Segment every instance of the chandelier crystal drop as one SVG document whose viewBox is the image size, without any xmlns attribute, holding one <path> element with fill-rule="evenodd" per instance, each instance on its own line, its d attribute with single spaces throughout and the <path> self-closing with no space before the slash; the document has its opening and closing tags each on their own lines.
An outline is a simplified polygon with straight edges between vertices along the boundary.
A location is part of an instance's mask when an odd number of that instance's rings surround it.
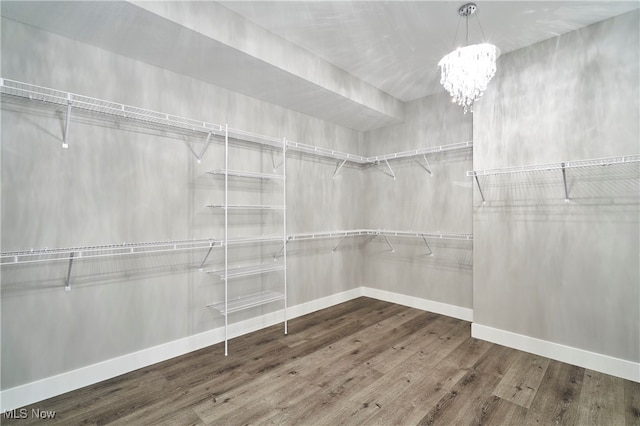
<svg viewBox="0 0 640 426">
<path fill-rule="evenodd" d="M 500 52 L 496 46 L 488 43 L 468 44 L 469 34 L 469 16 L 474 14 L 477 10 L 477 6 L 473 3 L 468 3 L 458 8 L 458 14 L 466 19 L 466 39 L 467 45 L 458 48 L 443 57 L 438 64 L 441 69 L 441 78 L 440 82 L 452 97 L 453 101 L 463 107 L 464 113 L 473 112 L 473 104 L 484 94 L 488 84 L 497 71 L 496 62 Z"/>
<path fill-rule="evenodd" d="M 473 112 L 473 105 L 483 94 L 488 84 L 497 71 L 496 64 L 498 53 L 496 46 L 486 43 L 482 43 L 458 48 L 442 58 L 438 64 L 441 69 L 441 78 L 440 82 L 450 94 L 456 103 L 464 108 L 464 113 Z"/>
</svg>

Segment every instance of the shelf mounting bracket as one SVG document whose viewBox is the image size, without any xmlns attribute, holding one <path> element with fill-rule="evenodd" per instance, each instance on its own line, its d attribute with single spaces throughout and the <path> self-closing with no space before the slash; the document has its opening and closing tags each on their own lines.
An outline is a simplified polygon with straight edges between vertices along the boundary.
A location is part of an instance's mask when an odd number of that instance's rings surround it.
<svg viewBox="0 0 640 426">
<path fill-rule="evenodd" d="M 205 143 L 205 145 L 203 149 L 199 155 L 196 155 L 197 162 L 200 163 L 201 163 L 202 158 L 210 145 L 210 140 L 212 133 L 213 132 L 208 132 L 207 137 Z"/>
<path fill-rule="evenodd" d="M 336 178 L 335 177 L 339 172 L 346 162 L 347 160 L 345 159 L 339 164 L 333 174 L 332 178 Z"/>
<path fill-rule="evenodd" d="M 394 253 L 395 251 L 394 247 L 393 246 L 390 242 L 387 236 L 383 233 L 380 235 L 382 235 L 386 242 L 389 246 L 391 248 L 391 252 Z"/>
<path fill-rule="evenodd" d="M 283 164 L 283 163 L 282 159 L 277 165 L 275 162 L 273 151 L 271 151 L 271 159 L 273 168 L 273 172 L 275 173 L 279 167 Z"/>
<path fill-rule="evenodd" d="M 392 176 L 395 181 L 396 179 L 396 177 L 387 159 L 384 160 L 389 170 L 390 174 L 390 176 Z"/>
<path fill-rule="evenodd" d="M 421 235 L 422 238 L 425 244 L 429 251 L 430 252 L 426 254 L 429 256 L 433 256 L 433 252 L 428 243 L 425 236 L 423 235 Z"/>
<path fill-rule="evenodd" d="M 334 247 L 331 251 L 333 253 L 334 253 L 342 242 L 346 237 L 346 235 L 344 235 Z"/>
<path fill-rule="evenodd" d="M 69 125 L 70 123 L 71 112 L 72 106 L 71 95 L 70 92 L 67 96 L 68 101 L 67 102 L 67 111 L 63 139 L 62 148 L 68 148 Z"/>
<path fill-rule="evenodd" d="M 68 292 L 71 290 L 70 281 L 71 274 L 74 257 L 74 252 L 71 252 L 69 261 L 68 268 L 67 276 L 65 282 L 65 291 Z"/>
<path fill-rule="evenodd" d="M 424 153 L 422 154 L 424 161 L 424 165 L 421 164 L 421 165 L 427 172 L 430 176 L 433 176 L 433 171 L 432 173 L 431 167 L 427 159 L 426 153 L 425 155 Z"/>
<path fill-rule="evenodd" d="M 277 259 L 282 252 L 284 251 L 285 247 L 289 240 L 287 238 L 283 244 L 282 246 L 277 253 L 273 256 L 274 262 L 278 260 Z"/>
<path fill-rule="evenodd" d="M 569 203 L 570 201 L 568 194 L 568 191 L 566 177 L 566 170 L 565 163 L 561 163 L 562 172 L 564 187 L 565 198 L 564 201 L 565 203 Z"/>
<path fill-rule="evenodd" d="M 199 271 L 202 271 L 205 264 L 215 244 L 216 243 L 211 243 L 207 252 L 207 253 L 199 266 Z"/>
<path fill-rule="evenodd" d="M 485 198 L 483 193 L 481 187 L 477 174 L 475 174 L 474 177 L 476 182 L 481 196 L 482 201 L 483 205 L 485 202 Z"/>
</svg>

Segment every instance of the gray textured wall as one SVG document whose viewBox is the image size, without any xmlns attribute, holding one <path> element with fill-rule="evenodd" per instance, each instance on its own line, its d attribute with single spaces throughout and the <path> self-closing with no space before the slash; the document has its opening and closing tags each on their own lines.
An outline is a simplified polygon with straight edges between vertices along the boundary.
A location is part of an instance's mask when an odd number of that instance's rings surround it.
<svg viewBox="0 0 640 426">
<path fill-rule="evenodd" d="M 636 362 L 640 361 L 640 300 L 638 167 L 611 167 L 567 172 L 570 203 L 564 204 L 561 172 L 544 172 L 481 180 L 487 201 L 483 206 L 478 191 L 474 188 L 473 310 L 476 323 L 569 346 Z M 639 12 L 635 11 L 502 56 L 499 61 L 498 74 L 474 113 L 474 170 L 635 154 L 639 153 Z"/>
<path fill-rule="evenodd" d="M 421 165 L 422 157 L 390 161 L 397 180 L 389 176 L 385 164 L 365 171 L 366 184 L 365 205 L 369 206 L 365 214 L 366 227 L 406 231 L 471 233 L 472 203 L 472 189 L 466 171 L 471 169 L 472 150 L 467 149 L 427 156 L 433 175 L 429 175 Z M 426 256 L 428 250 L 421 239 L 390 239 L 396 251 L 392 253 L 384 240 L 379 237 L 365 246 L 366 282 L 370 287 L 468 308 L 472 307 L 472 243 L 467 241 L 429 240 L 434 256 Z M 405 123 L 371 131 L 365 133 L 366 155 L 377 155 L 462 142 L 471 140 L 471 116 L 463 114 L 461 108 L 451 102 L 447 92 L 408 102 L 405 106 Z"/>
<path fill-rule="evenodd" d="M 223 236 L 223 214 L 204 207 L 207 203 L 221 203 L 223 179 L 208 177 L 207 170 L 223 167 L 223 147 L 214 144 L 199 165 L 188 146 L 200 150 L 204 140 L 73 113 L 68 150 L 60 148 L 65 113 L 18 102 L 2 101 L 2 241 L 2 251 L 34 248 L 75 246 Z M 183 254 L 134 256 L 74 262 L 71 293 L 63 291 L 67 262 L 2 267 L 2 390 L 221 326 L 224 318 L 204 305 L 221 298 L 221 280 L 194 270 L 205 254 L 201 251 Z M 232 92 L 4 19 L 2 23 L 2 77 L 207 121 L 229 124 L 235 128 L 351 152 L 361 150 L 362 134 Z M 338 179 L 330 179 L 336 164 L 294 154 L 288 158 L 289 232 L 352 228 L 362 211 L 362 174 L 351 169 Z M 353 242 L 331 255 L 331 241 L 292 244 L 289 251 L 289 303 L 294 305 L 359 286 L 362 257 Z M 230 183 L 236 202 L 270 203 L 281 200 L 281 187 L 276 183 L 259 184 L 236 179 Z M 230 237 L 270 231 L 264 224 L 282 218 L 281 213 L 265 216 L 239 212 L 231 219 Z M 235 151 L 230 165 L 235 168 L 270 171 L 271 155 L 250 150 Z M 262 258 L 268 262 L 277 245 L 254 250 L 236 250 L 233 255 L 245 262 Z M 272 286 L 274 276 L 259 281 L 243 280 L 233 284 L 251 287 Z M 220 266 L 223 250 L 217 250 L 209 263 Z M 231 321 L 248 317 L 240 312 Z"/>
</svg>

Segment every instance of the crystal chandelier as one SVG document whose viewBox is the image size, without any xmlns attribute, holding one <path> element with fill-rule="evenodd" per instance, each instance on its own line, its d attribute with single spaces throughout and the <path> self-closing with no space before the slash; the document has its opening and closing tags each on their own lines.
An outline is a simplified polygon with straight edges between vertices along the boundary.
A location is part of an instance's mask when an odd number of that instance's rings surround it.
<svg viewBox="0 0 640 426">
<path fill-rule="evenodd" d="M 455 102 L 463 107 L 465 115 L 469 111 L 473 112 L 473 103 L 483 95 L 489 82 L 496 73 L 496 62 L 500 50 L 494 45 L 487 43 L 480 44 L 467 45 L 456 49 L 443 57 L 438 64 L 441 69 L 441 78 L 440 82 L 450 94 Z M 466 18 L 466 40 L 468 44 L 468 17 L 476 12 L 477 6 L 472 2 L 459 7 L 458 14 Z"/>
</svg>

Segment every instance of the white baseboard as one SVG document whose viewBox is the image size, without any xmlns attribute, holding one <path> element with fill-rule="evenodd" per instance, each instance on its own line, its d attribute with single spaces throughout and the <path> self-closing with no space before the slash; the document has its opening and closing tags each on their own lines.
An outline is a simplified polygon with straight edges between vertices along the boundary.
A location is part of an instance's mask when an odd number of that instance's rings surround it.
<svg viewBox="0 0 640 426">
<path fill-rule="evenodd" d="M 542 356 L 581 367 L 589 369 L 636 382 L 640 382 L 640 363 L 625 360 L 568 346 L 482 325 L 473 322 L 471 330 L 472 337 Z"/>
<path fill-rule="evenodd" d="M 128 354 L 16 387 L 4 390 L 0 394 L 0 413 L 6 410 L 12 410 L 111 378 L 178 356 L 219 343 L 224 341 L 224 328 L 219 328 Z M 288 318 L 291 319 L 342 303 L 361 296 L 363 291 L 359 287 L 354 289 L 290 307 L 287 311 Z M 229 325 L 229 338 L 237 337 L 282 322 L 283 316 L 283 310 L 274 312 Z"/>
<path fill-rule="evenodd" d="M 293 306 L 288 308 L 288 312 L 289 318 L 295 318 L 330 307 L 362 296 L 362 287 L 358 287 L 356 288 L 339 293 L 331 295 Z"/>
<path fill-rule="evenodd" d="M 6 390 L 0 391 L 0 412 L 18 408 L 89 385 L 224 341 L 224 328 L 219 328 L 101 362 Z M 627 379 L 640 382 L 640 364 L 614 358 L 520 335 L 472 323 L 472 336 L 478 338 Z M 363 286 L 301 304 L 289 307 L 287 313 L 289 320 L 363 296 L 411 307 L 468 321 L 473 321 L 473 310 L 447 304 Z M 229 338 L 237 337 L 282 322 L 283 311 L 281 310 L 229 325 Z"/>
<path fill-rule="evenodd" d="M 368 297 L 418 309 L 443 315 L 467 321 L 473 321 L 473 310 L 471 309 L 434 301 L 420 298 L 368 287 L 361 287 L 363 291 L 362 295 Z"/>
</svg>

